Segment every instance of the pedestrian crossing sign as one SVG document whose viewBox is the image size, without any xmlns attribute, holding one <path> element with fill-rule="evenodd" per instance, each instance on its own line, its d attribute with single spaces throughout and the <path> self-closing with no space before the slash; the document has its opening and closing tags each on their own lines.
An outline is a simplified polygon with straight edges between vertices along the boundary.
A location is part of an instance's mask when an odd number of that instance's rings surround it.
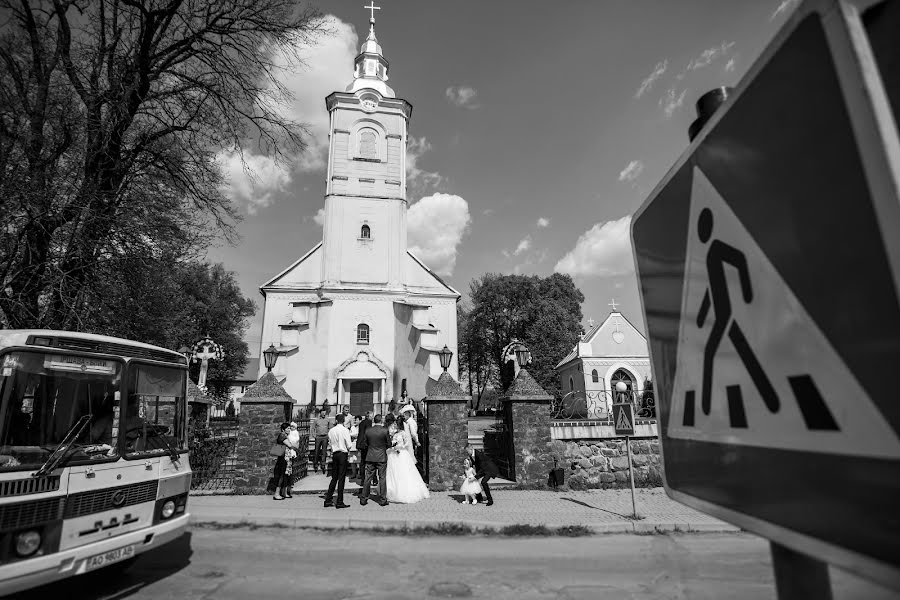
<svg viewBox="0 0 900 600">
<path fill-rule="evenodd" d="M 652 364 L 664 483 L 670 497 L 791 549 L 900 589 L 900 519 L 896 519 L 900 476 L 900 406 L 896 391 L 900 346 L 900 105 L 896 102 L 899 13 L 896 2 L 827 0 L 805 0 L 632 218 L 632 242 Z M 614 425 L 634 425 L 632 415 L 614 407 Z"/>
<path fill-rule="evenodd" d="M 634 432 L 633 405 L 629 403 L 617 403 L 613 405 L 613 417 L 615 432 L 617 436 L 634 436 Z"/>
</svg>

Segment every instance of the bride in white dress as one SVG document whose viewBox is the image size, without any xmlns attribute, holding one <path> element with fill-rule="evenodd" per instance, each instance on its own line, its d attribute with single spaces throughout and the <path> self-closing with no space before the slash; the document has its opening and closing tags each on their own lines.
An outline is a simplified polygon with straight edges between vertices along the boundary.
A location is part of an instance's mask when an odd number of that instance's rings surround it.
<svg viewBox="0 0 900 600">
<path fill-rule="evenodd" d="M 405 503 L 414 503 L 430 497 L 428 489 L 416 468 L 411 438 L 405 426 L 405 417 L 401 416 L 394 424 L 389 424 L 389 432 L 392 436 L 393 447 L 388 450 L 387 470 L 386 475 L 387 498 L 388 502 Z"/>
</svg>

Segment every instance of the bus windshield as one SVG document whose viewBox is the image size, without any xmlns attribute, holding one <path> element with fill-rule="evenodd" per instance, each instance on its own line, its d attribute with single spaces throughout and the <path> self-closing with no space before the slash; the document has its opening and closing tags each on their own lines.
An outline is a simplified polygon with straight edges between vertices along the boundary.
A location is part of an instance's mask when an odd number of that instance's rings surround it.
<svg viewBox="0 0 900 600">
<path fill-rule="evenodd" d="M 112 359 L 31 351 L 17 351 L 0 356 L 0 470 L 39 468 L 64 438 L 69 429 L 83 416 L 89 415 L 91 419 L 67 453 L 66 460 L 91 460 L 115 457 L 117 453 L 114 432 L 115 415 L 117 411 L 122 364 Z"/>
<path fill-rule="evenodd" d="M 120 435 L 124 438 L 126 457 L 141 455 L 172 454 L 185 448 L 185 437 L 183 420 L 185 397 L 186 371 L 179 368 L 138 363 L 131 363 L 128 368 L 127 387 L 128 395 Z"/>
</svg>

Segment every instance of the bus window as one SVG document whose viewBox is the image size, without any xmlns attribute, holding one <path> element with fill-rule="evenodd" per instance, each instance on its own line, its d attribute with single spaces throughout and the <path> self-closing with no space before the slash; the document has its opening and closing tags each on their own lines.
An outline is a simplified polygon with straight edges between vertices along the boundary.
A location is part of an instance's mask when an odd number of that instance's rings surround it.
<svg viewBox="0 0 900 600">
<path fill-rule="evenodd" d="M 124 436 L 127 455 L 140 454 L 164 454 L 185 448 L 184 422 L 180 416 L 183 412 L 186 371 L 170 367 L 133 363 L 129 366 L 128 385 L 128 395 L 120 435 Z"/>
</svg>

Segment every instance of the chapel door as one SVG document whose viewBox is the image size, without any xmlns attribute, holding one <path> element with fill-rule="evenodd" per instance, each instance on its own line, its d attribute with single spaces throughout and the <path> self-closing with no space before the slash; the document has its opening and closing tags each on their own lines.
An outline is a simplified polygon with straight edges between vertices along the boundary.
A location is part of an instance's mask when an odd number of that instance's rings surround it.
<svg viewBox="0 0 900 600">
<path fill-rule="evenodd" d="M 374 385 L 372 381 L 364 380 L 355 380 L 350 382 L 350 413 L 357 416 L 363 416 L 365 412 L 374 410 Z"/>
</svg>

